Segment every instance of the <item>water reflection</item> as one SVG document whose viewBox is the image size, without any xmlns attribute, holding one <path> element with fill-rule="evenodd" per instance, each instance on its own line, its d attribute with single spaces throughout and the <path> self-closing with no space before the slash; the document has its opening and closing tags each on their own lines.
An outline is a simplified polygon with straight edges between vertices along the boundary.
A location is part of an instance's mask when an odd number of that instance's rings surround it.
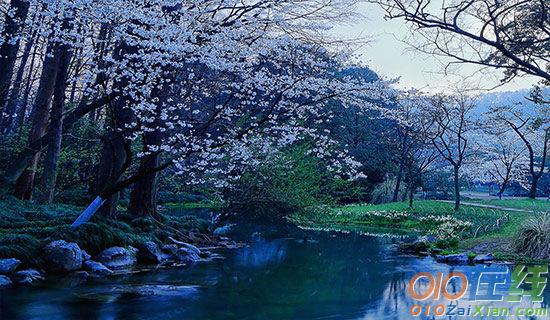
<svg viewBox="0 0 550 320">
<path fill-rule="evenodd" d="M 420 271 L 441 272 L 461 271 L 471 276 L 483 271 L 504 272 L 510 266 L 452 266 L 436 263 L 430 258 L 421 259 L 399 254 L 391 244 L 394 240 L 353 234 L 340 234 L 320 232 L 296 233 L 294 238 L 283 238 L 271 230 L 245 237 L 252 240 L 249 246 L 225 252 L 226 259 L 200 263 L 189 268 L 169 269 L 114 278 L 99 279 L 71 287 L 65 287 L 54 281 L 49 282 L 42 288 L 21 288 L 2 291 L 0 302 L 0 319 L 246 319 L 410 319 L 409 309 L 414 303 L 406 292 L 407 282 L 413 274 Z M 530 300 L 526 298 L 519 305 L 532 307 Z M 449 292 L 456 292 L 460 287 L 449 285 Z M 550 298 L 548 288 L 545 292 L 546 299 Z M 422 319 L 432 319 L 423 315 Z"/>
</svg>

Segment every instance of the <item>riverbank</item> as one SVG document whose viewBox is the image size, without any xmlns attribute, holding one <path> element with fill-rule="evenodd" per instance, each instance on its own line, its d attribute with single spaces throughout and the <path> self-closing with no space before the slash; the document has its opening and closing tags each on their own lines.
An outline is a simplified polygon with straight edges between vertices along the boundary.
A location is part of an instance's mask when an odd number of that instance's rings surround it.
<svg viewBox="0 0 550 320">
<path fill-rule="evenodd" d="M 127 267 L 133 267 L 139 264 L 177 264 L 193 262 L 209 256 L 209 251 L 200 249 L 222 246 L 235 246 L 230 240 L 224 237 L 213 235 L 212 225 L 204 219 L 191 215 L 173 215 L 166 209 L 160 215 L 160 219 L 155 220 L 149 217 L 133 217 L 121 209 L 115 220 L 96 215 L 89 222 L 76 229 L 71 228 L 71 224 L 83 208 L 76 206 L 62 204 L 42 205 L 10 198 L 0 201 L 0 274 L 7 276 L 17 283 L 26 284 L 43 278 L 46 273 L 64 273 L 79 272 L 85 276 L 109 275 Z M 199 205 L 188 205 L 195 208 Z"/>
<path fill-rule="evenodd" d="M 299 213 L 292 216 L 290 220 L 301 228 L 312 229 L 349 231 L 372 230 L 378 228 L 385 234 L 391 232 L 399 235 L 406 234 L 420 236 L 430 240 L 419 247 L 422 253 L 445 254 L 464 253 L 472 255 L 492 253 L 497 260 L 532 262 L 537 261 L 516 250 L 514 246 L 514 241 L 523 223 L 537 212 L 550 210 L 550 203 L 543 200 L 523 200 L 479 200 L 471 203 L 465 202 L 457 213 L 453 209 L 453 204 L 444 202 L 427 200 L 416 201 L 413 208 L 409 208 L 407 203 L 400 202 L 377 205 L 364 204 L 360 205 L 351 205 L 334 208 L 323 208 L 314 212 Z"/>
</svg>

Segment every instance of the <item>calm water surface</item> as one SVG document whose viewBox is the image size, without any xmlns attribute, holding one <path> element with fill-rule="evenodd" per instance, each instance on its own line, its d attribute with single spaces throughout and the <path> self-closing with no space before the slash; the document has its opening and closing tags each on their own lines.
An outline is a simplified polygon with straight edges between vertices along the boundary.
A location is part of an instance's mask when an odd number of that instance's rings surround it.
<svg viewBox="0 0 550 320">
<path fill-rule="evenodd" d="M 286 232 L 245 232 L 241 235 L 249 241 L 249 246 L 220 252 L 226 259 L 198 263 L 188 267 L 161 270 L 94 280 L 81 283 L 70 278 L 50 280 L 42 287 L 9 289 L 0 292 L 0 319 L 7 319 L 253 319 L 411 319 L 409 309 L 414 303 L 406 292 L 407 281 L 417 272 L 459 271 L 469 274 L 489 271 L 505 272 L 510 266 L 452 266 L 436 263 L 430 258 L 418 258 L 400 254 L 392 244 L 395 239 L 354 234 L 315 232 Z M 520 305 L 541 307 L 540 303 L 534 304 L 526 297 Z M 545 292 L 546 300 L 550 299 L 548 287 Z M 460 301 L 459 305 L 467 306 L 469 301 Z M 456 319 L 470 319 L 473 317 L 460 317 Z M 458 290 L 451 285 L 449 291 Z M 425 320 L 434 317 L 418 317 Z"/>
</svg>

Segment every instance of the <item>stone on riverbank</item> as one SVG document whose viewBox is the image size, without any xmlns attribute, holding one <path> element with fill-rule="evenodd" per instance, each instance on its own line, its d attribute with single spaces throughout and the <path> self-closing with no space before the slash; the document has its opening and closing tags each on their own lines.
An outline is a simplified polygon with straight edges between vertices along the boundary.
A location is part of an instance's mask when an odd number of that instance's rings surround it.
<svg viewBox="0 0 550 320">
<path fill-rule="evenodd" d="M 9 258 L 11 259 L 0 259 L 0 274 L 4 275 L 13 273 L 20 264 L 21 262 L 20 260 L 13 258 Z"/>
<path fill-rule="evenodd" d="M 168 255 L 163 253 L 160 248 L 155 242 L 151 241 L 141 243 L 138 247 L 139 250 L 138 255 L 138 260 L 143 262 L 150 263 L 160 263 L 168 258 Z"/>
<path fill-rule="evenodd" d="M 214 229 L 213 234 L 213 235 L 218 237 L 222 236 L 226 236 L 230 234 L 232 230 L 233 226 L 233 224 L 228 224 L 221 227 Z"/>
<path fill-rule="evenodd" d="M 101 252 L 98 257 L 98 262 L 102 263 L 105 266 L 110 269 L 116 269 L 127 268 L 132 266 L 136 264 L 137 260 L 136 256 L 137 250 L 131 247 L 127 248 L 119 247 L 111 247 Z"/>
<path fill-rule="evenodd" d="M 90 272 L 91 274 L 96 275 L 105 276 L 113 274 L 113 271 L 111 270 L 101 263 L 91 260 L 89 260 L 84 262 L 84 269 Z"/>
<path fill-rule="evenodd" d="M 86 252 L 85 250 L 81 250 L 82 254 L 82 260 L 85 261 L 89 260 L 91 259 L 91 255 Z"/>
<path fill-rule="evenodd" d="M 403 243 L 399 246 L 401 250 L 407 253 L 411 253 L 416 254 L 425 253 L 426 255 L 429 248 L 429 244 L 423 241 L 416 241 L 412 243 Z"/>
<path fill-rule="evenodd" d="M 12 282 L 10 278 L 4 275 L 0 275 L 0 287 L 7 287 L 12 285 Z"/>
<path fill-rule="evenodd" d="M 468 263 L 469 259 L 467 254 L 465 253 L 462 253 L 458 254 L 442 255 L 436 256 L 436 262 L 455 263 L 461 263 L 463 264 Z"/>
<path fill-rule="evenodd" d="M 15 273 L 14 277 L 15 279 L 18 284 L 27 285 L 31 285 L 39 281 L 45 280 L 44 279 L 44 278 L 40 272 L 34 269 L 28 269 L 20 271 L 19 271 Z"/>
<path fill-rule="evenodd" d="M 490 262 L 494 260 L 494 258 L 493 254 L 489 253 L 488 254 L 478 255 L 475 256 L 473 260 L 474 263 L 481 263 Z"/>
<path fill-rule="evenodd" d="M 199 261 L 201 260 L 200 256 L 195 250 L 185 247 L 179 247 L 175 255 L 175 258 L 180 261 L 187 262 L 194 262 Z"/>
<path fill-rule="evenodd" d="M 176 244 L 170 244 L 166 245 L 163 245 L 161 248 L 162 252 L 163 252 L 170 255 L 174 255 L 177 253 L 178 247 Z"/>
<path fill-rule="evenodd" d="M 63 240 L 58 240 L 52 242 L 45 247 L 44 250 L 46 260 L 48 261 L 47 268 L 53 271 L 60 271 L 64 272 L 69 271 L 74 271 L 80 269 L 82 266 L 82 253 L 80 247 L 75 243 L 69 243 Z"/>
</svg>

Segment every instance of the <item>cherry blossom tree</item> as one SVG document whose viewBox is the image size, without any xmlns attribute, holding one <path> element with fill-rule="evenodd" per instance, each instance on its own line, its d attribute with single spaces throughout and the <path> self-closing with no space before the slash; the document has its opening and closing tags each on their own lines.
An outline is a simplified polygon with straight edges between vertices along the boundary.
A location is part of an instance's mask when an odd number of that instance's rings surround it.
<svg viewBox="0 0 550 320">
<path fill-rule="evenodd" d="M 472 139 L 472 136 L 475 132 L 475 124 L 473 114 L 475 106 L 475 100 L 463 92 L 459 92 L 453 96 L 445 96 L 439 95 L 431 98 L 431 106 L 427 109 L 428 115 L 433 118 L 434 123 L 433 128 L 429 135 L 433 145 L 441 157 L 452 167 L 454 188 L 455 205 L 454 207 L 455 211 L 459 210 L 460 204 L 460 179 L 463 173 L 463 167 L 467 160 L 477 153 L 476 139 Z"/>
<path fill-rule="evenodd" d="M 479 136 L 481 145 L 479 160 L 469 166 L 470 175 L 477 181 L 497 183 L 499 186 L 498 196 L 501 200 L 505 190 L 514 182 L 518 182 L 522 187 L 528 185 L 527 173 L 528 171 L 528 159 L 525 146 L 516 134 L 490 122 L 488 126 L 483 130 L 483 134 Z"/>
<path fill-rule="evenodd" d="M 81 116 L 105 104 L 105 124 L 104 149 L 94 192 L 99 196 L 89 212 L 93 212 L 108 199 L 107 212 L 111 214 L 116 202 L 116 194 L 134 184 L 154 180 L 154 174 L 174 164 L 182 174 L 191 166 L 201 168 L 202 159 L 214 159 L 235 150 L 245 153 L 247 140 L 252 136 L 264 137 L 275 144 L 308 136 L 323 140 L 323 134 L 302 126 L 302 122 L 321 116 L 319 108 L 335 98 L 347 105 L 373 106 L 365 101 L 383 99 L 388 88 L 385 82 L 369 83 L 334 76 L 349 60 L 349 54 L 326 49 L 327 42 L 322 37 L 326 22 L 345 18 L 350 0 L 325 3 L 314 1 L 261 1 L 246 3 L 235 1 L 202 1 L 183 3 L 165 0 L 105 2 L 80 0 L 69 5 L 62 1 L 46 1 L 51 23 L 56 21 L 52 13 L 74 12 L 74 28 L 52 28 L 61 35 L 48 38 L 53 42 L 64 43 L 73 38 L 72 53 L 77 52 L 89 61 L 85 72 L 78 81 L 83 89 L 84 102 L 64 117 L 61 129 L 71 125 Z M 26 167 L 34 171 L 38 151 L 50 144 L 49 138 L 57 132 L 51 122 L 29 141 L 29 151 L 23 151 L 19 169 L 9 173 L 10 181 Z M 90 39 L 95 39 L 106 24 L 113 50 L 99 57 Z M 132 145 L 143 144 L 143 151 L 133 155 Z M 324 155 L 323 144 L 319 143 L 315 154 Z M 232 156 L 239 161 L 247 158 Z M 142 162 L 136 169 L 135 160 Z M 46 102 L 44 109 L 50 111 Z"/>
<path fill-rule="evenodd" d="M 539 96 L 535 90 L 531 96 L 531 100 L 536 101 L 538 107 L 534 110 L 530 110 L 521 104 L 513 106 L 500 106 L 496 107 L 491 110 L 491 118 L 503 128 L 508 130 L 516 136 L 516 140 L 521 141 L 525 148 L 525 156 L 528 160 L 527 167 L 530 182 L 529 191 L 529 197 L 533 199 L 537 197 L 537 192 L 538 182 L 542 176 L 547 165 L 548 154 L 550 149 L 550 105 L 545 103 L 544 99 Z"/>
</svg>

